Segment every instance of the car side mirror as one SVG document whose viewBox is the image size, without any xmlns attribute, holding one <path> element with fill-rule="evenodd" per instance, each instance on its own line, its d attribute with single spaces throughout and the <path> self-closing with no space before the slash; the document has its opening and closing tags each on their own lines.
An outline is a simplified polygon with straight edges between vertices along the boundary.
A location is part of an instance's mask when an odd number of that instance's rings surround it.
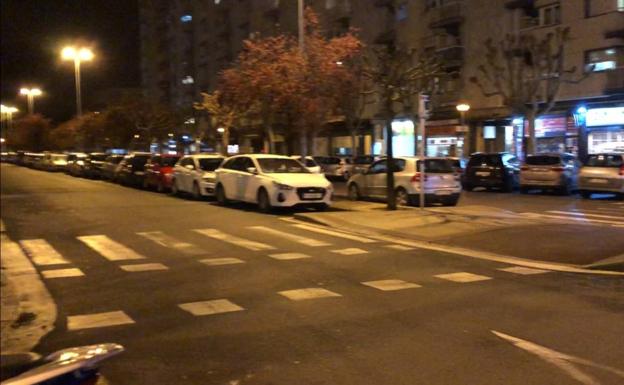
<svg viewBox="0 0 624 385">
<path fill-rule="evenodd" d="M 248 167 L 246 170 L 247 172 L 255 175 L 259 173 L 258 172 L 256 168 L 254 167 Z"/>
</svg>

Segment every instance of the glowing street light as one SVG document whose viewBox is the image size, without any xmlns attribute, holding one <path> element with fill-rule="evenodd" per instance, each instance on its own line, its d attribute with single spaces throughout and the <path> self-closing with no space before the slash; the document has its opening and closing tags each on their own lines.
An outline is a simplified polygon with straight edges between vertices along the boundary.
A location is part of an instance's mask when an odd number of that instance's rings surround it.
<svg viewBox="0 0 624 385">
<path fill-rule="evenodd" d="M 21 88 L 20 90 L 20 94 L 23 95 L 27 96 L 28 104 L 28 113 L 32 115 L 34 112 L 34 97 L 42 95 L 42 91 L 38 88 Z"/>
<path fill-rule="evenodd" d="M 10 130 L 12 126 L 12 118 L 14 113 L 18 112 L 20 111 L 16 108 L 11 106 L 0 105 L 0 114 L 3 122 L 4 121 L 6 120 L 6 130 Z"/>
<path fill-rule="evenodd" d="M 456 106 L 456 109 L 460 112 L 461 122 L 461 123 L 462 128 L 465 124 L 465 113 L 470 110 L 470 105 L 465 103 L 461 103 Z"/>
<path fill-rule="evenodd" d="M 72 60 L 74 61 L 75 73 L 76 95 L 76 99 L 77 115 L 80 116 L 82 115 L 81 86 L 80 81 L 80 67 L 82 61 L 91 61 L 94 57 L 93 52 L 88 48 L 78 48 L 69 46 L 64 48 L 61 52 L 61 56 L 63 60 L 71 61 Z"/>
</svg>

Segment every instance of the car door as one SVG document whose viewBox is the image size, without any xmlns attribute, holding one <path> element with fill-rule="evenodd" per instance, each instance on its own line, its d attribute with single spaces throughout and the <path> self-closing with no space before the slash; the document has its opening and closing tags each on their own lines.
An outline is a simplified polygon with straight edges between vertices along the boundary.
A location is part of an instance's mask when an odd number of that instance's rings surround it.
<svg viewBox="0 0 624 385">
<path fill-rule="evenodd" d="M 236 191 L 237 187 L 237 179 L 238 173 L 236 169 L 237 165 L 240 161 L 240 157 L 232 157 L 234 158 L 227 159 L 221 166 L 216 173 L 218 182 L 222 185 L 227 199 L 237 199 L 237 195 Z"/>
<path fill-rule="evenodd" d="M 237 199 L 248 202 L 255 202 L 256 196 L 255 190 L 253 188 L 255 184 L 254 181 L 256 174 L 248 172 L 249 168 L 256 168 L 256 166 L 249 157 L 240 157 L 236 164 L 236 189 Z"/>
<path fill-rule="evenodd" d="M 190 192 L 192 191 L 192 187 L 194 178 L 194 173 L 196 169 L 195 163 L 192 157 L 188 157 L 183 159 L 181 163 L 182 167 L 180 171 L 182 178 L 182 187 L 183 191 Z"/>
<path fill-rule="evenodd" d="M 387 178 L 386 174 L 387 166 L 387 160 L 383 159 L 372 164 L 370 168 L 368 173 L 365 175 L 366 179 L 366 183 L 367 195 L 377 197 L 385 197 L 386 193 L 386 186 Z"/>
</svg>

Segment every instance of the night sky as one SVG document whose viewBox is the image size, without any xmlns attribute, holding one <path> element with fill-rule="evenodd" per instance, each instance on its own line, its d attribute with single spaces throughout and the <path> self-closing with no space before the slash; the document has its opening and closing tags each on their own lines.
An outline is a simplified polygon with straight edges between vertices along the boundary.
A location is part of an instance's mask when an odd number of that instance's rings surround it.
<svg viewBox="0 0 624 385">
<path fill-rule="evenodd" d="M 99 94 L 110 88 L 140 87 L 139 60 L 139 27 L 137 2 L 132 0 L 1 0 L 1 96 L 3 104 L 16 105 L 22 112 L 27 110 L 26 98 L 19 95 L 19 87 L 26 86 L 42 88 L 45 94 L 35 100 L 35 110 L 51 118 L 56 122 L 67 120 L 75 113 L 75 100 L 73 63 L 60 61 L 60 50 L 64 45 L 76 43 L 93 47 L 96 55 L 95 60 L 82 66 L 82 81 L 83 103 L 85 111 Z"/>
</svg>

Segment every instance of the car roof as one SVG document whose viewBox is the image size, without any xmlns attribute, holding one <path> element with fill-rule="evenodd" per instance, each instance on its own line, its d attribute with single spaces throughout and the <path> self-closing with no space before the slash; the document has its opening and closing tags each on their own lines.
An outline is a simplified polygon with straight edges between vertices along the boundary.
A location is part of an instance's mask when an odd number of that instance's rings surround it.
<svg viewBox="0 0 624 385">
<path fill-rule="evenodd" d="M 292 159 L 291 157 L 283 155 L 271 154 L 242 154 L 238 155 L 232 156 L 232 158 L 236 157 L 245 156 L 257 159 L 277 158 L 284 159 Z"/>
<path fill-rule="evenodd" d="M 224 158 L 224 156 L 219 154 L 191 154 L 184 156 L 188 158 L 200 159 L 204 158 L 208 159 L 213 158 Z"/>
</svg>

